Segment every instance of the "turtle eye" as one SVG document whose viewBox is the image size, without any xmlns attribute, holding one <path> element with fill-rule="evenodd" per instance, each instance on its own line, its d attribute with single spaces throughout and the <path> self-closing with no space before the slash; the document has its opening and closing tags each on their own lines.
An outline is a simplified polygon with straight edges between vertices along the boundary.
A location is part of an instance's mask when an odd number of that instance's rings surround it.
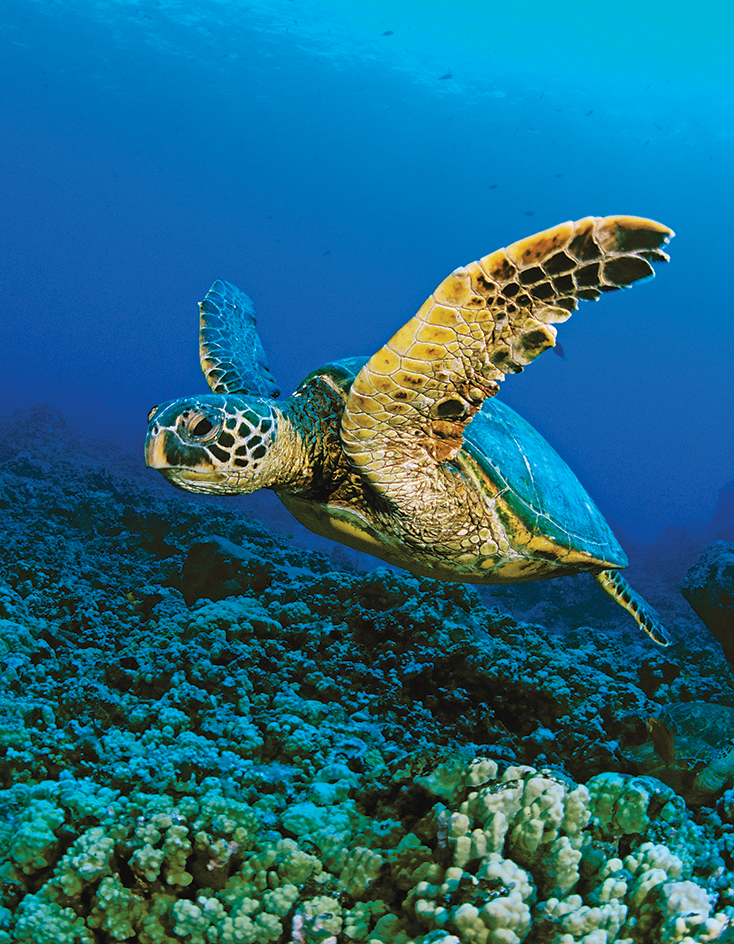
<svg viewBox="0 0 734 944">
<path fill-rule="evenodd" d="M 190 431 L 192 435 L 198 438 L 204 437 L 213 429 L 213 425 L 207 418 L 202 418 L 192 427 Z"/>
<path fill-rule="evenodd" d="M 208 416 L 200 412 L 196 412 L 185 418 L 185 431 L 187 435 L 191 440 L 200 441 L 205 441 L 214 437 L 219 432 L 220 424 Z"/>
</svg>

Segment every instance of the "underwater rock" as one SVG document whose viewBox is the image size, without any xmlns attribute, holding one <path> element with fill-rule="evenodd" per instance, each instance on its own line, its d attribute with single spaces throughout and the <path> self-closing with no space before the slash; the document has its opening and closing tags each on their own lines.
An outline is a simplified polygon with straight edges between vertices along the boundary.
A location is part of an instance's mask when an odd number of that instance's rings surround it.
<svg viewBox="0 0 734 944">
<path fill-rule="evenodd" d="M 218 535 L 217 534 L 191 545 L 182 570 L 181 587 L 184 597 L 189 604 L 200 598 L 219 600 L 231 595 L 262 591 L 272 583 L 275 568 L 257 553 Z"/>
<path fill-rule="evenodd" d="M 734 665 L 734 543 L 718 541 L 707 546 L 698 560 L 686 575 L 682 588 L 682 593 L 692 607 L 721 645 L 727 660 Z"/>
<path fill-rule="evenodd" d="M 714 537 L 719 540 L 734 540 L 734 480 L 725 484 L 719 491 L 716 505 L 713 514 L 710 529 Z"/>
</svg>

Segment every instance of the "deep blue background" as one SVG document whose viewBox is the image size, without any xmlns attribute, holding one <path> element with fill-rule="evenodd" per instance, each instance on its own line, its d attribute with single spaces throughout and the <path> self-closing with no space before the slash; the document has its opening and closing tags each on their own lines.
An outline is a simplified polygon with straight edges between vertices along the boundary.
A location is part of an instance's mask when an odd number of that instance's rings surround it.
<svg viewBox="0 0 734 944">
<path fill-rule="evenodd" d="M 112 438 L 139 449 L 152 404 L 205 389 L 197 358 L 197 304 L 216 277 L 233 281 L 252 296 L 273 371 L 287 393 L 316 365 L 338 357 L 371 353 L 390 337 L 450 270 L 530 233 L 567 219 L 616 213 L 652 216 L 676 229 L 671 261 L 653 281 L 584 306 L 558 331 L 565 359 L 549 353 L 504 384 L 501 397 L 540 429 L 566 459 L 615 526 L 648 540 L 669 524 L 708 520 L 719 488 L 734 477 L 734 404 L 730 243 L 732 155 L 731 11 L 704 18 L 682 4 L 615 4 L 612 12 L 578 4 L 525 3 L 496 10 L 486 3 L 347 0 L 72 2 L 27 0 L 0 7 L 0 160 L 3 401 L 5 410 L 40 400 L 54 403 L 89 439 Z"/>
</svg>

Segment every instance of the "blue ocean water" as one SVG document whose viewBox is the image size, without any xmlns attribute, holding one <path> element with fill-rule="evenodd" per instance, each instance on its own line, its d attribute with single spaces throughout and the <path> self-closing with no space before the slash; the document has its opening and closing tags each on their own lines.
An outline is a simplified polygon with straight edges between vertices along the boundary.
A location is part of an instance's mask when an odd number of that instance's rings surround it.
<svg viewBox="0 0 734 944">
<path fill-rule="evenodd" d="M 565 357 L 546 355 L 503 385 L 501 396 L 539 429 L 562 454 L 617 529 L 648 541 L 669 525 L 709 520 L 719 489 L 734 476 L 731 298 L 727 281 L 732 159 L 731 10 L 694 18 L 684 4 L 616 4 L 613 9 L 531 3 L 499 9 L 467 0 L 449 3 L 307 0 L 98 2 L 17 0 L 2 5 L 0 139 L 4 366 L 1 379 L 5 409 L 41 400 L 53 403 L 90 438 L 109 437 L 138 449 L 151 405 L 205 389 L 196 354 L 196 305 L 216 277 L 235 282 L 253 298 L 270 365 L 287 394 L 310 369 L 337 357 L 372 354 L 404 322 L 450 270 L 528 234 L 567 219 L 616 213 L 650 216 L 676 229 L 671 261 L 652 282 L 583 307 L 558 333 Z"/>
</svg>

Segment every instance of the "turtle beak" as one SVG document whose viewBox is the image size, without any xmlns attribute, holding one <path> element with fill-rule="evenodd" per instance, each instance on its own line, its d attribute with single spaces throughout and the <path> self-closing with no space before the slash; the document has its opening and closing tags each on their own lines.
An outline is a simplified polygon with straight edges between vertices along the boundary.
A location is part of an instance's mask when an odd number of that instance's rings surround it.
<svg viewBox="0 0 734 944">
<path fill-rule="evenodd" d="M 149 430 L 146 439 L 144 452 L 146 465 L 151 468 L 156 469 L 164 469 L 169 466 L 163 446 L 164 437 L 158 424 L 154 424 Z"/>
</svg>

